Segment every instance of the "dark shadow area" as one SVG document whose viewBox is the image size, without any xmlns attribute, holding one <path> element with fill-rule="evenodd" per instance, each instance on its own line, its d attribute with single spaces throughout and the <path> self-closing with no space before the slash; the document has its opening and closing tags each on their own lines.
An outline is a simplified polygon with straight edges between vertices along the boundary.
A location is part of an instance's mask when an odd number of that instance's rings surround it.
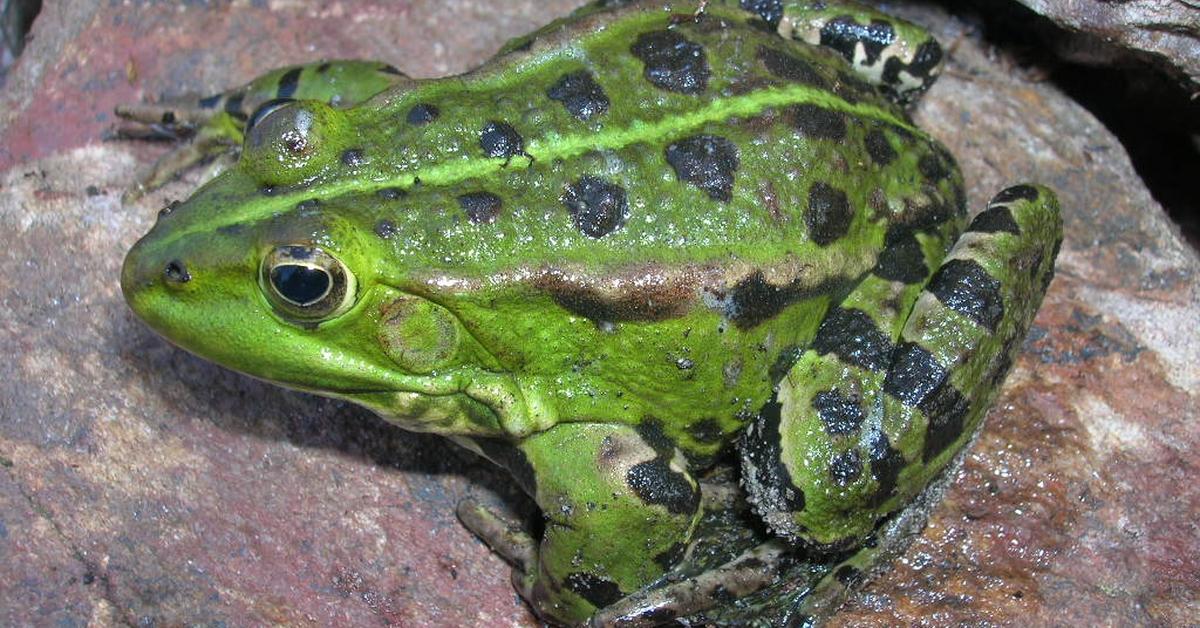
<svg viewBox="0 0 1200 628">
<path fill-rule="evenodd" d="M 483 493 L 476 498 L 494 502 L 496 497 L 507 510 L 525 515 L 533 513 L 533 502 L 521 490 L 507 471 L 439 435 L 411 432 L 386 422 L 371 412 L 349 402 L 293 391 L 231 371 L 173 346 L 149 330 L 129 313 L 116 325 L 111 348 L 130 369 L 142 373 L 139 377 L 167 397 L 166 404 L 177 408 L 180 416 L 210 423 L 224 430 L 246 433 L 265 440 L 283 440 L 297 447 L 330 449 L 350 457 L 367 459 L 374 465 L 425 476 L 460 475 Z M 429 496 L 436 501 L 453 501 L 449 495 Z M 173 426 L 160 424 L 159 428 L 169 432 Z"/>
<path fill-rule="evenodd" d="M 0 87 L 3 87 L 6 81 L 8 69 L 14 64 L 24 48 L 32 24 L 42 8 L 42 0 L 0 0 Z"/>
<path fill-rule="evenodd" d="M 1134 167 L 1155 199 L 1163 205 L 1193 248 L 1200 248 L 1200 186 L 1195 185 L 1200 168 L 1200 99 L 1186 89 L 1186 76 L 1171 76 L 1148 59 L 1105 42 L 1093 35 L 1069 31 L 1012 0 L 937 0 L 946 10 L 976 27 L 988 43 L 1011 52 L 1021 66 L 1051 82 L 1092 113 L 1119 139 L 1130 155 Z"/>
</svg>

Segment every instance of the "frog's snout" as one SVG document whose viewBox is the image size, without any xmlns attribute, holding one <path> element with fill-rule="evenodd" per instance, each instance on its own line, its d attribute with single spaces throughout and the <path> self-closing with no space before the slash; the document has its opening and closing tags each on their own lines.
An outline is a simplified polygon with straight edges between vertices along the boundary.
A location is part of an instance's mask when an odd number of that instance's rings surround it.
<svg viewBox="0 0 1200 628">
<path fill-rule="evenodd" d="M 131 248 L 124 259 L 121 275 L 121 288 L 126 301 L 137 314 L 143 318 L 147 318 L 148 297 L 149 293 L 180 288 L 192 282 L 193 276 L 186 259 L 177 256 L 165 255 L 152 249 L 144 238 Z"/>
</svg>

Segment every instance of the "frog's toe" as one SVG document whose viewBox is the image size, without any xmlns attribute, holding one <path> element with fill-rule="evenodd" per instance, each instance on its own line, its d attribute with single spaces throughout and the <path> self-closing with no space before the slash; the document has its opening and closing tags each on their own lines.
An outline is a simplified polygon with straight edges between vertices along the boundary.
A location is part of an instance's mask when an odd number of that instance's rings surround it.
<svg viewBox="0 0 1200 628">
<path fill-rule="evenodd" d="M 529 567 L 534 564 L 538 543 L 525 531 L 521 525 L 498 514 L 491 509 L 471 499 L 464 499 L 459 502 L 456 511 L 457 516 L 464 525 L 507 561 L 514 566 L 513 580 L 515 588 L 523 593 L 528 589 L 525 576 Z"/>
<path fill-rule="evenodd" d="M 752 548 L 719 568 L 663 586 L 643 589 L 597 612 L 588 625 L 596 627 L 620 627 L 625 628 L 655 626 L 704 611 L 760 591 L 774 584 L 781 574 L 789 548 L 783 540 L 775 539 Z"/>
</svg>

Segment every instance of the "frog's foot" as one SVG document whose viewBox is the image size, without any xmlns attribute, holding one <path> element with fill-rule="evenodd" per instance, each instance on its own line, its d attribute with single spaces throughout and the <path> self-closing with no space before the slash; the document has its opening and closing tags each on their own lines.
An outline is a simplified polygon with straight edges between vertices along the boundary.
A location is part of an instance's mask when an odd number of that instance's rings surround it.
<svg viewBox="0 0 1200 628">
<path fill-rule="evenodd" d="M 491 509 L 471 499 L 463 499 L 457 506 L 456 513 L 462 524 L 482 540 L 494 551 L 514 567 L 514 583 L 523 582 L 525 574 L 536 558 L 537 542 L 524 530 L 522 525 L 498 514 Z"/>
<path fill-rule="evenodd" d="M 878 87 L 892 99 L 901 103 L 910 103 L 934 83 L 943 66 L 944 53 L 939 43 L 923 28 L 850 0 L 828 0 L 821 2 L 806 0 L 785 0 L 781 2 L 741 2 L 742 6 L 755 11 L 784 37 L 830 48 L 843 56 L 861 78 Z"/>
<path fill-rule="evenodd" d="M 176 176 L 204 161 L 223 156 L 234 157 L 241 139 L 239 122 L 227 113 L 186 102 L 160 104 L 143 104 L 119 106 L 115 111 L 122 121 L 116 128 L 111 137 L 118 139 L 173 141 L 179 145 L 158 159 L 150 170 L 140 176 L 123 195 L 124 202 L 133 202 L 147 193 L 161 187 Z M 229 163 L 229 159 L 219 160 L 205 177 L 211 178 Z"/>
<path fill-rule="evenodd" d="M 765 589 L 777 581 L 789 549 L 785 542 L 777 539 L 760 544 L 719 568 L 661 587 L 645 589 L 599 611 L 591 620 L 590 626 L 634 627 L 656 626 L 678 618 L 694 614 Z"/>
<path fill-rule="evenodd" d="M 150 170 L 142 175 L 127 189 L 122 198 L 125 203 L 132 202 L 161 187 L 180 174 L 203 162 L 211 160 L 211 165 L 201 178 L 202 182 L 212 178 L 236 161 L 237 146 L 224 136 L 207 134 L 202 132 L 191 141 L 178 146 L 158 159 Z"/>
<path fill-rule="evenodd" d="M 120 120 L 112 134 L 118 139 L 179 141 L 192 137 L 214 114 L 214 110 L 196 107 L 188 101 L 172 102 L 158 104 L 142 103 L 116 106 L 115 113 Z"/>
<path fill-rule="evenodd" d="M 915 272 L 874 273 L 862 282 L 822 323 L 808 351 L 801 355 L 777 388 L 777 393 L 747 430 L 740 444 L 744 467 L 743 481 L 752 504 L 774 532 L 797 542 L 828 548 L 849 548 L 863 541 L 882 517 L 903 507 L 947 465 L 972 437 L 986 409 L 1006 375 L 1050 281 L 1061 233 L 1061 218 L 1051 190 L 1023 184 L 1000 192 L 985 211 L 978 215 L 926 282 Z M 917 266 L 922 258 L 914 254 L 905 263 Z"/>
</svg>

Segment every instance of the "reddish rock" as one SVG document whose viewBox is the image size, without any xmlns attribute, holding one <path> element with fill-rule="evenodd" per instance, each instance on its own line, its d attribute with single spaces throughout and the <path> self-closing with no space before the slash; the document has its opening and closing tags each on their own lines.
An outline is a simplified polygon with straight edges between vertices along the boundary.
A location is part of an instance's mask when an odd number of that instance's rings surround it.
<svg viewBox="0 0 1200 628">
<path fill-rule="evenodd" d="M 568 11 L 576 2 L 390 2 L 347 1 L 309 7 L 297 3 L 175 4 L 50 3 L 35 27 L 35 38 L 6 85 L 0 115 L 0 351 L 0 432 L 0 624 L 108 624 L 535 625 L 509 585 L 507 567 L 454 520 L 453 505 L 465 495 L 520 504 L 503 474 L 436 437 L 404 433 L 351 406 L 281 390 L 220 369 L 169 346 L 130 315 L 119 294 L 118 274 L 124 250 L 151 225 L 157 207 L 186 195 L 194 183 L 180 181 L 134 205 L 121 206 L 120 193 L 165 147 L 101 141 L 114 105 L 166 93 L 208 92 L 244 81 L 269 67 L 324 57 L 368 56 L 386 59 L 417 77 L 457 72 L 483 60 L 504 41 Z M 1059 190 L 1068 232 L 1056 278 L 1024 353 L 971 453 L 926 531 L 900 563 L 856 597 L 835 624 L 950 624 L 1187 625 L 1200 615 L 1200 494 L 1196 449 L 1200 439 L 1200 295 L 1197 263 L 1134 174 L 1123 149 L 1094 118 L 1049 86 L 1014 79 L 954 22 L 924 11 L 942 41 L 955 41 L 949 71 L 917 110 L 918 121 L 960 156 L 975 209 L 1008 183 L 1037 179 Z"/>
</svg>

